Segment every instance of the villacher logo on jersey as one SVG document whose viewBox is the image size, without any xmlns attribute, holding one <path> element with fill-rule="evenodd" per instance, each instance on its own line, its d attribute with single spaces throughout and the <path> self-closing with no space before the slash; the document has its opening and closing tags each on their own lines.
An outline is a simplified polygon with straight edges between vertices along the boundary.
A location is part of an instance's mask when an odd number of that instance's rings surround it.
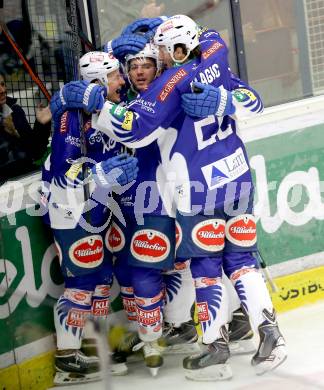
<svg viewBox="0 0 324 390">
<path fill-rule="evenodd" d="M 118 252 L 122 250 L 124 248 L 125 244 L 125 237 L 123 232 L 117 224 L 113 223 L 114 224 L 108 228 L 105 238 L 105 244 L 107 248 L 110 252 Z"/>
<path fill-rule="evenodd" d="M 79 240 L 72 245 L 69 250 L 69 255 L 73 263 L 81 267 L 86 268 L 94 268 L 101 264 L 103 260 L 103 244 L 102 239 L 100 235 L 91 235 L 93 236 L 86 237 Z"/>
<path fill-rule="evenodd" d="M 223 249 L 225 244 L 225 221 L 221 219 L 210 219 L 199 223 L 193 228 L 191 236 L 193 241 L 198 247 L 203 249 L 207 251 L 219 251 Z"/>
<path fill-rule="evenodd" d="M 153 230 L 144 229 L 135 233 L 132 238 L 131 247 L 131 252 L 133 256 L 137 259 L 141 261 L 148 262 L 159 262 L 165 260 L 168 256 L 170 252 L 170 244 L 169 240 L 166 235 L 160 232 Z"/>
<path fill-rule="evenodd" d="M 177 250 L 180 245 L 182 241 L 182 229 L 179 223 L 178 222 L 177 220 L 175 226 L 176 243 L 176 248 Z"/>
<path fill-rule="evenodd" d="M 226 225 L 226 236 L 229 241 L 236 245 L 245 247 L 249 247 L 255 244 L 257 240 L 256 224 L 255 217 L 250 214 L 243 214 L 229 220 Z"/>
</svg>

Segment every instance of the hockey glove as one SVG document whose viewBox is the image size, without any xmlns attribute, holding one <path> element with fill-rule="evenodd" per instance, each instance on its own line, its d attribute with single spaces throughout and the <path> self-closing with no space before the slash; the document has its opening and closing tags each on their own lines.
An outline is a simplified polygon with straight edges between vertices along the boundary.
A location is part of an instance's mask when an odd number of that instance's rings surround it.
<svg viewBox="0 0 324 390">
<path fill-rule="evenodd" d="M 194 117 L 206 117 L 209 115 L 215 115 L 221 117 L 228 115 L 232 115 L 235 111 L 235 107 L 233 104 L 233 100 L 231 92 L 226 90 L 222 87 L 214 87 L 210 85 L 206 85 L 201 83 L 196 82 L 192 84 L 192 89 L 198 91 L 195 93 L 187 93 L 182 95 L 182 107 L 187 115 Z"/>
<path fill-rule="evenodd" d="M 122 62 L 126 61 L 125 60 L 125 56 L 129 54 L 135 54 L 142 50 L 147 43 L 150 40 L 143 35 L 133 34 L 128 34 L 126 35 L 122 35 L 115 39 L 111 41 L 111 46 L 113 53 L 116 58 Z"/>
<path fill-rule="evenodd" d="M 105 100 L 106 88 L 97 84 L 91 83 L 87 81 L 74 81 L 66 84 L 62 87 L 60 91 L 55 93 L 52 98 L 50 103 L 50 107 L 54 121 L 58 120 L 66 110 L 77 109 L 83 109 L 88 112 L 92 113 L 102 108 L 104 104 Z"/>
<path fill-rule="evenodd" d="M 146 36 L 146 38 L 150 38 L 153 37 L 158 26 L 165 21 L 167 17 L 158 17 L 154 18 L 141 18 L 136 20 L 132 23 L 127 26 L 122 32 L 122 35 L 134 34 L 134 33 L 138 34 L 142 34 Z"/>
<path fill-rule="evenodd" d="M 127 184 L 136 179 L 138 171 L 137 162 L 138 162 L 137 158 L 129 156 L 125 153 L 113 157 L 108 159 L 108 160 L 98 163 L 93 166 L 92 171 L 96 184 L 101 187 L 112 187 L 118 183 L 118 184 L 122 186 Z"/>
</svg>

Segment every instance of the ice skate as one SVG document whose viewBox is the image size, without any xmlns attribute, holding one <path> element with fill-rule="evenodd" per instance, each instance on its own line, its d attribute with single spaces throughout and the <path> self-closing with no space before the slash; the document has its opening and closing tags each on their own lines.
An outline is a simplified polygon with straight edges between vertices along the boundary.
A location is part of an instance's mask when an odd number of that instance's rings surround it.
<svg viewBox="0 0 324 390">
<path fill-rule="evenodd" d="M 227 362 L 230 356 L 230 353 L 228 345 L 228 337 L 226 328 L 222 326 L 221 333 L 222 337 L 209 344 L 205 350 L 199 354 L 186 357 L 183 361 L 183 366 L 185 370 L 185 378 L 198 381 L 213 381 L 230 379 L 232 376 L 232 372 L 231 368 Z"/>
<path fill-rule="evenodd" d="M 100 363 L 98 356 L 89 356 L 85 355 L 82 351 L 78 350 L 68 349 L 70 350 L 61 350 L 56 352 L 55 359 L 55 364 L 56 374 L 54 378 L 54 384 L 57 385 L 72 384 L 79 383 L 83 383 L 101 380 Z"/>
<path fill-rule="evenodd" d="M 145 342 L 142 341 L 133 348 L 133 351 L 138 351 L 136 350 L 142 349 L 143 354 L 145 363 L 146 365 L 149 369 L 152 376 L 155 377 L 158 373 L 159 368 L 163 365 L 163 358 L 161 353 L 161 349 L 158 344 L 157 341 Z"/>
<path fill-rule="evenodd" d="M 261 375 L 268 371 L 273 370 L 285 361 L 287 357 L 287 353 L 286 348 L 285 341 L 279 329 L 277 324 L 275 311 L 271 313 L 264 309 L 263 314 L 266 319 L 262 324 L 258 326 L 260 337 L 260 341 L 258 349 L 256 353 L 253 357 L 251 363 L 255 367 L 257 375 Z"/>
<path fill-rule="evenodd" d="M 234 355 L 254 353 L 257 350 L 253 341 L 253 332 L 249 320 L 248 316 L 242 308 L 240 308 L 233 312 L 233 316 L 232 320 L 229 324 L 229 330 L 228 328 L 229 338 L 229 346 L 231 354 Z"/>
<path fill-rule="evenodd" d="M 196 328 L 194 322 L 190 320 L 176 327 L 172 324 L 165 324 L 162 337 L 159 341 L 159 346 L 161 346 L 164 354 L 187 354 L 199 352 L 200 348 L 198 344 L 198 336 Z"/>
<path fill-rule="evenodd" d="M 132 348 L 140 342 L 137 332 L 127 332 L 121 339 L 117 347 L 113 352 L 111 356 L 111 363 L 112 361 L 111 370 L 111 375 L 116 376 L 126 375 L 128 373 L 127 360 L 135 360 L 134 357 L 135 353 Z"/>
</svg>

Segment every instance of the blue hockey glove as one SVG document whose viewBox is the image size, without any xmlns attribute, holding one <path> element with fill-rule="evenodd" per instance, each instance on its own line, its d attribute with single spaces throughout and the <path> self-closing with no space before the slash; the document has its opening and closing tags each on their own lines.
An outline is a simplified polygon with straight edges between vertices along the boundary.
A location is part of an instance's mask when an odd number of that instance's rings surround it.
<svg viewBox="0 0 324 390">
<path fill-rule="evenodd" d="M 192 90 L 197 92 L 182 94 L 182 107 L 187 115 L 194 117 L 206 117 L 209 115 L 224 116 L 233 114 L 235 111 L 235 107 L 233 104 L 233 100 L 231 92 L 219 87 L 215 87 L 197 82 L 192 83 Z"/>
<path fill-rule="evenodd" d="M 143 18 L 135 20 L 134 22 L 130 24 L 122 31 L 122 35 L 127 35 L 136 33 L 137 34 L 142 34 L 149 38 L 153 37 L 157 28 L 166 18 L 167 17 L 158 17 L 154 18 Z"/>
<path fill-rule="evenodd" d="M 113 51 L 114 56 L 123 63 L 125 60 L 125 56 L 128 54 L 135 54 L 142 50 L 147 43 L 150 40 L 143 35 L 131 34 L 122 35 L 115 39 L 111 43 L 111 47 Z"/>
<path fill-rule="evenodd" d="M 108 159 L 108 160 L 95 164 L 92 169 L 92 172 L 94 176 L 94 179 L 98 186 L 105 187 L 112 187 L 118 183 L 123 186 L 127 184 L 136 179 L 138 171 L 137 163 L 138 163 L 137 158 L 129 156 L 125 153 L 113 157 Z"/>
<path fill-rule="evenodd" d="M 106 88 L 97 84 L 91 83 L 87 81 L 74 81 L 66 84 L 62 87 L 60 91 L 55 93 L 50 102 L 50 107 L 54 121 L 61 117 L 64 111 L 72 109 L 83 109 L 90 113 L 100 110 L 103 106 L 105 101 Z"/>
</svg>

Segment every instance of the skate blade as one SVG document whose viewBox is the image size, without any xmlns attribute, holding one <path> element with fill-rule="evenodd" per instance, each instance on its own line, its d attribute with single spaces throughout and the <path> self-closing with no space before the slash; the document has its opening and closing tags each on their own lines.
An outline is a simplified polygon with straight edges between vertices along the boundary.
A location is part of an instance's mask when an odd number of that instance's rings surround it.
<svg viewBox="0 0 324 390">
<path fill-rule="evenodd" d="M 230 365 L 227 363 L 223 364 L 212 365 L 204 368 L 195 370 L 191 370 L 185 369 L 185 377 L 190 380 L 197 381 L 218 381 L 231 379 L 233 375 Z"/>
<path fill-rule="evenodd" d="M 286 360 L 287 356 L 287 351 L 285 346 L 277 346 L 272 352 L 272 353 L 269 358 L 265 361 L 255 366 L 256 373 L 257 375 L 261 375 L 265 374 L 265 373 L 273 370 L 283 363 Z"/>
<path fill-rule="evenodd" d="M 161 349 L 164 355 L 180 354 L 191 354 L 200 353 L 201 351 L 198 342 L 194 342 L 196 343 L 186 344 L 178 344 L 170 346 L 164 347 Z"/>
<path fill-rule="evenodd" d="M 253 340 L 248 339 L 250 340 L 242 340 L 232 341 L 229 343 L 229 347 L 231 355 L 241 355 L 255 353 L 256 349 L 255 345 L 253 341 Z"/>
<path fill-rule="evenodd" d="M 155 368 L 149 367 L 149 370 L 152 377 L 156 377 L 158 373 L 160 367 L 153 367 Z"/>
<path fill-rule="evenodd" d="M 60 386 L 76 384 L 80 384 L 84 383 L 100 381 L 102 378 L 100 374 L 101 373 L 83 374 L 76 373 L 62 372 L 57 372 L 55 375 L 54 380 L 53 382 L 55 386 Z"/>
<path fill-rule="evenodd" d="M 120 376 L 127 375 L 128 373 L 128 368 L 126 364 L 127 363 L 115 363 L 117 364 L 112 364 L 110 367 L 110 372 L 112 376 Z"/>
</svg>

